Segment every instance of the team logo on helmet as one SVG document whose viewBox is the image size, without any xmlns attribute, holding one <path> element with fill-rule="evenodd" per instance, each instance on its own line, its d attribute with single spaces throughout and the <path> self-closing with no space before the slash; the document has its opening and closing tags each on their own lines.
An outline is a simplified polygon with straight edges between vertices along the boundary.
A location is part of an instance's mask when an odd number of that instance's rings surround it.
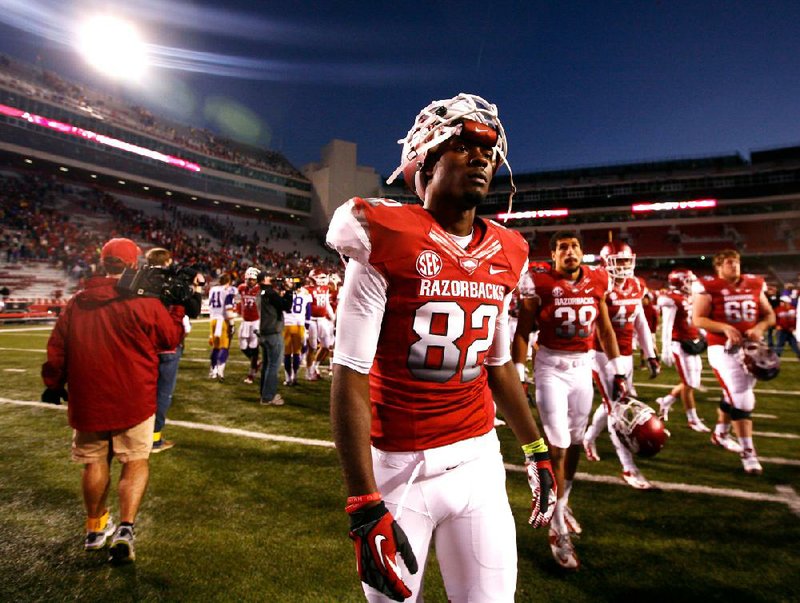
<svg viewBox="0 0 800 603">
<path fill-rule="evenodd" d="M 670 434 L 664 427 L 663 423 L 658 417 L 653 409 L 638 400 L 631 398 L 622 398 L 613 408 L 610 415 L 615 431 L 622 442 L 630 451 L 642 457 L 648 457 L 653 456 L 661 450 Z"/>
<path fill-rule="evenodd" d="M 762 341 L 747 340 L 742 344 L 741 351 L 741 359 L 747 371 L 758 380 L 765 381 L 774 379 L 778 376 L 780 369 L 780 357 Z"/>
<path fill-rule="evenodd" d="M 430 250 L 426 250 L 420 253 L 416 261 L 416 268 L 418 273 L 425 278 L 434 278 L 439 274 L 442 268 L 443 264 L 441 257 L 435 252 Z"/>
<path fill-rule="evenodd" d="M 599 254 L 601 262 L 611 277 L 619 281 L 634 276 L 636 254 L 634 254 L 630 246 L 624 242 L 611 240 L 604 245 Z"/>
</svg>

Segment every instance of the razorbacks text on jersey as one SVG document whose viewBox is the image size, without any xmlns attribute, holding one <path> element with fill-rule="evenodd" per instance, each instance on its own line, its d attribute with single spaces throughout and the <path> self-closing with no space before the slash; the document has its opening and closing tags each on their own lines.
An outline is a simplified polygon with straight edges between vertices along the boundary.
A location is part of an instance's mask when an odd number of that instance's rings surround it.
<svg viewBox="0 0 800 603">
<path fill-rule="evenodd" d="M 693 287 L 693 291 L 698 294 L 708 294 L 711 298 L 711 311 L 710 318 L 715 321 L 723 322 L 734 327 L 742 333 L 755 326 L 759 322 L 760 308 L 760 297 L 762 292 L 766 291 L 766 286 L 763 278 L 750 274 L 743 274 L 734 285 L 719 277 L 706 276 L 698 280 Z M 725 334 L 708 332 L 708 345 L 724 345 L 727 340 Z"/>
<path fill-rule="evenodd" d="M 599 305 L 611 289 L 612 281 L 604 268 L 585 266 L 580 267 L 581 273 L 578 279 L 574 282 L 567 279 L 562 274 L 551 268 L 535 270 L 525 273 L 520 283 L 520 294 L 522 298 L 538 297 L 540 301 L 536 322 L 539 328 L 538 344 L 554 350 L 573 352 L 585 352 L 594 348 L 594 337 Z"/>
<path fill-rule="evenodd" d="M 668 307 L 674 309 L 675 315 L 672 330 L 672 340 L 677 341 L 694 340 L 700 337 L 699 330 L 691 324 L 691 304 L 688 296 L 681 292 L 675 289 L 671 289 L 659 296 L 657 303 L 658 307 L 663 309 Z"/>
<path fill-rule="evenodd" d="M 254 321 L 259 320 L 259 315 L 258 302 L 260 291 L 260 286 L 256 285 L 249 287 L 243 283 L 238 286 L 237 291 L 239 300 L 238 305 L 238 309 L 243 321 Z"/>
<path fill-rule="evenodd" d="M 494 223 L 476 219 L 473 238 L 463 250 L 424 208 L 387 200 L 353 198 L 337 210 L 328 233 L 328 243 L 340 253 L 372 267 L 386 279 L 386 304 L 381 324 L 373 325 L 379 332 L 377 347 L 369 376 L 372 405 L 371 440 L 376 447 L 388 451 L 410 451 L 442 446 L 487 433 L 493 428 L 494 409 L 484 364 L 492 344 L 498 317 L 505 316 L 507 300 L 527 262 L 528 245 L 519 234 Z M 339 332 L 339 338 L 360 337 L 358 333 Z M 346 312 L 349 296 L 339 310 Z"/>
<path fill-rule="evenodd" d="M 645 289 L 639 279 L 632 277 L 626 277 L 620 285 L 615 284 L 607 297 L 607 302 L 611 324 L 616 336 L 621 356 L 630 356 L 633 352 L 633 339 L 635 328 L 634 324 L 638 314 L 642 311 L 641 301 L 645 293 Z M 596 333 L 595 349 L 601 349 L 599 341 Z"/>
</svg>

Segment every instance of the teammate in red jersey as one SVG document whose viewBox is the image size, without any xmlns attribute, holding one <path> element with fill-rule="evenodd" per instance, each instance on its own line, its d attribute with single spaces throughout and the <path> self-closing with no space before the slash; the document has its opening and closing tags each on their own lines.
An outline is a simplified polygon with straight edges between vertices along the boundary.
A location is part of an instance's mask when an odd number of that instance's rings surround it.
<svg viewBox="0 0 800 603">
<path fill-rule="evenodd" d="M 734 450 L 738 449 L 745 473 L 762 474 L 762 468 L 754 448 L 752 436 L 752 412 L 756 402 L 753 390 L 756 378 L 748 372 L 737 351 L 745 339 L 762 341 L 767 328 L 775 324 L 775 314 L 766 296 L 766 288 L 763 278 L 748 274 L 741 275 L 740 256 L 736 250 L 723 250 L 714 256 L 713 261 L 716 277 L 706 277 L 696 282 L 694 289 L 695 295 L 693 319 L 696 326 L 708 332 L 708 359 L 723 390 L 724 395 L 718 413 L 718 421 L 711 439 L 712 443 Z M 739 441 L 737 447 L 724 444 L 731 439 L 729 433 L 731 421 Z"/>
<path fill-rule="evenodd" d="M 692 430 L 703 433 L 710 431 L 697 414 L 694 390 L 701 388 L 702 359 L 700 354 L 705 350 L 705 342 L 696 326 L 692 324 L 691 313 L 691 287 L 696 278 L 690 270 L 672 270 L 668 277 L 669 289 L 658 298 L 658 305 L 662 313 L 662 343 L 661 360 L 667 366 L 675 365 L 681 382 L 668 394 L 657 399 L 660 408 L 659 415 L 664 421 L 668 421 L 669 411 L 676 399 L 680 398 L 684 407 L 688 425 Z"/>
<path fill-rule="evenodd" d="M 619 357 L 619 349 L 610 320 L 606 299 L 613 285 L 605 268 L 582 266 L 582 242 L 577 232 L 559 231 L 551 237 L 550 246 L 554 268 L 526 273 L 520 284 L 521 303 L 513 350 L 513 358 L 519 370 L 525 361 L 529 335 L 535 323 L 539 327 L 538 346 L 534 366 L 537 408 L 551 449 L 559 496 L 549 535 L 551 550 L 557 563 L 567 569 L 577 569 L 579 562 L 571 541 L 570 533 L 581 533 L 581 528 L 567 505 L 582 448 L 582 442 L 591 408 L 593 396 L 591 360 L 596 328 L 603 349 L 612 368 L 612 400 L 619 400 L 626 392 L 624 365 Z"/>
<path fill-rule="evenodd" d="M 613 280 L 613 288 L 607 299 L 607 303 L 612 326 L 619 346 L 620 361 L 623 365 L 628 391 L 633 391 L 633 341 L 635 335 L 645 355 L 650 371 L 650 377 L 654 378 L 661 372 L 649 326 L 644 316 L 642 301 L 645 294 L 644 284 L 634 275 L 636 257 L 630 246 L 623 242 L 613 240 L 602 247 L 599 255 L 602 263 Z M 608 421 L 612 402 L 610 395 L 614 377 L 613 369 L 600 345 L 600 340 L 596 339 L 596 350 L 594 356 L 593 376 L 600 392 L 602 399 L 583 438 L 583 444 L 588 461 L 600 461 L 594 441 L 608 425 L 611 439 L 623 469 L 623 479 L 632 487 L 638 489 L 652 489 L 653 485 L 644 477 L 634 461 L 633 454 L 620 440 L 614 428 Z"/>
<path fill-rule="evenodd" d="M 777 330 L 775 350 L 779 358 L 782 354 L 784 346 L 788 343 L 791 349 L 799 359 L 800 357 L 800 350 L 798 346 L 795 333 L 797 325 L 797 315 L 796 308 L 792 305 L 792 301 L 790 295 L 782 295 L 778 305 L 775 309 Z"/>
<path fill-rule="evenodd" d="M 239 330 L 239 343 L 241 351 L 251 361 L 247 377 L 244 379 L 244 383 L 252 384 L 257 374 L 258 367 L 259 347 L 258 335 L 259 319 L 258 303 L 260 292 L 258 281 L 259 269 L 251 265 L 245 272 L 245 282 L 239 285 L 237 289 L 237 302 L 238 312 L 242 318 Z"/>
<path fill-rule="evenodd" d="M 352 199 L 334 213 L 327 236 L 328 244 L 349 258 L 338 310 L 331 407 L 334 436 L 350 498 L 347 505 L 360 575 L 368 600 L 421 600 L 423 576 L 430 544 L 434 541 L 444 584 L 449 600 L 513 600 L 516 584 L 516 551 L 514 523 L 505 489 L 505 473 L 494 427 L 493 397 L 524 449 L 533 496 L 533 526 L 548 523 L 555 500 L 548 451 L 531 414 L 510 357 L 507 312 L 510 296 L 527 264 L 527 245 L 519 234 L 476 216 L 476 207 L 485 197 L 495 171 L 505 159 L 506 140 L 494 106 L 473 95 L 461 94 L 454 98 L 432 103 L 421 112 L 405 140 L 402 158 L 406 182 L 414 186 L 425 205 L 405 205 L 385 199 Z"/>
<path fill-rule="evenodd" d="M 334 322 L 335 317 L 331 301 L 331 291 L 329 274 L 320 268 L 310 270 L 309 277 L 311 282 L 307 289 L 312 296 L 311 313 L 308 334 L 308 348 L 306 362 L 307 367 L 306 378 L 311 381 L 320 379 L 319 367 L 320 363 L 328 359 L 329 352 L 333 347 Z"/>
</svg>

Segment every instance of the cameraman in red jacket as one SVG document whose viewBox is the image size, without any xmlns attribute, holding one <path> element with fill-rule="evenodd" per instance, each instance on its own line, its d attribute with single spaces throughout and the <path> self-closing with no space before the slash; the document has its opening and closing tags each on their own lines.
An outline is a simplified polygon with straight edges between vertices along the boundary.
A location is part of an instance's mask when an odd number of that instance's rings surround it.
<svg viewBox="0 0 800 603">
<path fill-rule="evenodd" d="M 148 461 L 152 446 L 160 350 L 176 348 L 183 336 L 183 306 L 173 306 L 169 311 L 158 298 L 133 296 L 119 291 L 116 286 L 124 268 L 136 268 L 141 250 L 132 240 L 114 237 L 100 251 L 104 275 L 89 278 L 84 289 L 72 298 L 60 315 L 48 342 L 47 360 L 42 369 L 42 378 L 47 388 L 42 396 L 43 401 L 57 404 L 69 394 L 68 417 L 73 430 L 72 460 L 83 465 L 82 488 L 87 517 L 84 548 L 88 551 L 102 550 L 110 540 L 110 560 L 115 563 L 134 561 L 134 522 L 147 485 L 149 473 Z M 110 485 L 110 465 L 114 456 L 123 464 L 118 486 L 120 526 L 116 527 L 106 504 Z"/>
</svg>

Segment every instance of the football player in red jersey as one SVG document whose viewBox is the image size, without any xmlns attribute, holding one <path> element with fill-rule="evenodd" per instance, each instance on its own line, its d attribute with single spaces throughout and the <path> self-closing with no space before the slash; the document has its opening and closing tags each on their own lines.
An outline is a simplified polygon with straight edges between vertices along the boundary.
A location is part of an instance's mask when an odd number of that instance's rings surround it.
<svg viewBox="0 0 800 603">
<path fill-rule="evenodd" d="M 775 308 L 777 332 L 775 350 L 777 355 L 781 357 L 784 346 L 788 343 L 791 349 L 799 359 L 800 357 L 800 350 L 798 346 L 795 333 L 797 325 L 797 315 L 796 308 L 792 305 L 792 301 L 790 295 L 781 295 L 779 305 Z"/>
<path fill-rule="evenodd" d="M 236 287 L 238 300 L 237 305 L 239 313 L 242 318 L 239 330 L 239 343 L 241 351 L 250 361 L 250 366 L 247 377 L 244 379 L 244 383 L 253 384 L 258 368 L 259 346 L 258 334 L 259 320 L 259 312 L 258 308 L 260 289 L 258 284 L 259 270 L 254 265 L 245 270 L 245 282 Z"/>
<path fill-rule="evenodd" d="M 630 246 L 623 242 L 610 240 L 599 252 L 601 262 L 613 280 L 613 288 L 607 299 L 607 303 L 612 326 L 619 346 L 620 361 L 623 365 L 628 391 L 633 391 L 633 340 L 635 335 L 645 355 L 650 371 L 650 378 L 655 378 L 661 371 L 649 326 L 644 316 L 642 300 L 645 295 L 644 285 L 634 274 L 636 257 Z M 594 441 L 608 425 L 611 439 L 623 468 L 623 479 L 632 487 L 638 489 L 652 489 L 653 485 L 642 475 L 635 462 L 632 453 L 620 440 L 613 426 L 609 424 L 609 411 L 613 402 L 610 397 L 614 376 L 611 365 L 601 348 L 599 339 L 595 340 L 593 375 L 603 400 L 596 410 L 583 438 L 583 444 L 588 461 L 600 461 Z"/>
<path fill-rule="evenodd" d="M 306 361 L 307 368 L 306 379 L 314 381 L 320 378 L 319 367 L 320 363 L 326 360 L 334 343 L 333 339 L 334 327 L 333 322 L 335 317 L 331 301 L 331 288 L 329 282 L 329 274 L 322 269 L 317 268 L 310 271 L 309 278 L 311 282 L 307 289 L 312 296 L 311 313 L 308 334 L 308 347 Z"/>
<path fill-rule="evenodd" d="M 681 382 L 667 395 L 657 399 L 660 408 L 659 415 L 664 421 L 668 421 L 669 411 L 676 399 L 680 398 L 684 407 L 688 425 L 692 430 L 703 433 L 710 431 L 697 414 L 694 391 L 701 388 L 702 353 L 705 348 L 705 342 L 691 318 L 691 287 L 696 278 L 691 270 L 672 270 L 668 277 L 669 289 L 659 297 L 657 303 L 662 313 L 662 348 L 661 355 L 662 363 L 668 366 L 675 365 Z"/>
<path fill-rule="evenodd" d="M 476 216 L 476 207 L 485 197 L 496 169 L 505 160 L 506 140 L 495 106 L 478 97 L 463 93 L 454 98 L 433 102 L 420 113 L 404 141 L 401 170 L 425 204 L 405 205 L 386 199 L 351 199 L 334 213 L 327 236 L 328 244 L 349 258 L 337 315 L 337 340 L 331 396 L 332 426 L 349 496 L 347 504 L 359 572 L 368 600 L 421 600 L 423 575 L 430 545 L 434 542 L 448 600 L 514 600 L 517 559 L 514 522 L 505 490 L 505 473 L 494 421 L 493 397 L 524 450 L 534 502 L 530 521 L 535 527 L 548 523 L 555 497 L 550 459 L 510 360 L 507 312 L 510 296 L 527 264 L 527 244 L 518 233 Z"/>
<path fill-rule="evenodd" d="M 718 412 L 718 422 L 711 438 L 712 442 L 727 449 L 738 450 L 745 472 L 749 474 L 762 474 L 762 467 L 756 455 L 752 437 L 752 412 L 755 405 L 754 386 L 757 379 L 748 372 L 736 351 L 745 339 L 762 341 L 767 328 L 775 324 L 775 314 L 766 296 L 766 287 L 763 278 L 748 274 L 741 275 L 740 256 L 736 250 L 723 250 L 714 256 L 713 263 L 716 273 L 716 277 L 706 277 L 696 282 L 693 315 L 694 324 L 708 332 L 708 359 L 723 390 L 723 401 Z M 739 441 L 737 446 L 725 445 L 731 439 L 729 433 L 731 420 Z"/>
<path fill-rule="evenodd" d="M 527 273 L 520 283 L 521 302 L 516 333 L 514 337 L 513 357 L 522 378 L 529 334 L 535 324 L 539 327 L 538 346 L 534 366 L 537 408 L 551 449 L 559 496 L 549 534 L 551 550 L 557 563 L 567 569 L 577 569 L 579 563 L 569 533 L 580 534 L 581 528 L 567 505 L 582 448 L 582 442 L 591 408 L 593 396 L 591 359 L 596 328 L 603 349 L 612 368 L 612 400 L 616 401 L 626 394 L 625 372 L 610 319 L 606 299 L 613 285 L 606 270 L 600 267 L 582 266 L 582 241 L 577 233 L 570 231 L 558 231 L 551 236 L 550 247 L 554 268 Z"/>
</svg>

